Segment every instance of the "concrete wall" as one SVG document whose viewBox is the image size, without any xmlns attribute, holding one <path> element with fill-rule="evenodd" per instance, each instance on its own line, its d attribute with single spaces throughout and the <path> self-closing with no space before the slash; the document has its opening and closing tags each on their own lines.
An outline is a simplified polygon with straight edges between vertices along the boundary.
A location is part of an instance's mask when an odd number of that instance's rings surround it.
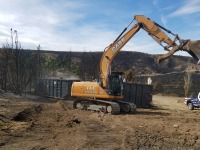
<svg viewBox="0 0 200 150">
<path fill-rule="evenodd" d="M 162 93 L 167 95 L 186 96 L 196 97 L 200 91 L 200 73 L 192 72 L 179 72 L 177 73 L 173 73 L 165 74 L 150 76 L 135 76 L 134 78 L 134 82 L 136 83 L 147 84 L 147 81 L 149 77 L 150 77 L 152 81 L 152 85 L 154 86 L 154 93 Z M 157 89 L 155 86 L 157 83 Z"/>
</svg>

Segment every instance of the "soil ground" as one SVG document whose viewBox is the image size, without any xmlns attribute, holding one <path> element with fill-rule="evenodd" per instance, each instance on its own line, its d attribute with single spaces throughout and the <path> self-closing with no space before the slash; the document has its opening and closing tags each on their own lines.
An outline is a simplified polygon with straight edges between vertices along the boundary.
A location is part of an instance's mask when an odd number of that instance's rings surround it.
<svg viewBox="0 0 200 150">
<path fill-rule="evenodd" d="M 200 116 L 199 118 L 200 110 L 189 111 L 183 102 L 184 98 L 180 97 L 174 97 L 158 95 L 153 95 L 153 103 L 154 107 L 150 109 L 138 109 L 136 113 L 134 114 L 113 115 L 72 109 L 69 101 L 61 100 L 24 98 L 11 95 L 5 94 L 0 96 L 0 149 L 11 150 L 58 150 L 103 150 L 101 149 L 110 150 L 161 149 L 200 149 Z"/>
</svg>

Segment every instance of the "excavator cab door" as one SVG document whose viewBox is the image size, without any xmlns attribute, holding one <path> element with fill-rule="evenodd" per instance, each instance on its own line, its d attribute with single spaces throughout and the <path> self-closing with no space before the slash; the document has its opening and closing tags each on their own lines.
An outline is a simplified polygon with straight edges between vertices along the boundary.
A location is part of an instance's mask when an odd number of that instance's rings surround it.
<svg viewBox="0 0 200 150">
<path fill-rule="evenodd" d="M 122 74 L 124 73 L 118 72 L 112 72 L 114 73 L 110 73 L 112 74 L 108 76 L 108 85 L 109 93 L 110 95 L 121 96 L 123 91 L 123 83 Z"/>
</svg>

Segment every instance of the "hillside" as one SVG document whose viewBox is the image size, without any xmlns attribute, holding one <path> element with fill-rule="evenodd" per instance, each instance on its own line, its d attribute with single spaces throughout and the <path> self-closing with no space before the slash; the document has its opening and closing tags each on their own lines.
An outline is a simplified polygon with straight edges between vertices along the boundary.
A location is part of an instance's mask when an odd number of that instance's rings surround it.
<svg viewBox="0 0 200 150">
<path fill-rule="evenodd" d="M 124 72 L 130 69 L 134 72 L 135 75 L 152 74 L 160 74 L 174 72 L 196 71 L 200 70 L 200 68 L 192 57 L 180 56 L 173 56 L 158 65 L 156 61 L 157 55 L 153 55 L 144 53 L 127 51 L 121 51 L 114 59 L 112 65 L 112 71 L 122 71 Z M 52 56 L 59 61 L 63 62 L 70 61 L 71 66 L 78 66 L 79 70 L 79 73 L 83 71 L 86 76 L 90 75 L 96 78 L 98 77 L 99 69 L 99 64 L 102 54 L 102 52 L 66 52 L 46 51 L 45 53 Z"/>
<path fill-rule="evenodd" d="M 24 50 L 16 51 L 14 56 L 11 50 L 0 49 L 0 53 L 2 57 L 2 66 L 8 66 L 8 62 L 13 62 L 13 64 L 8 67 L 11 71 L 13 66 L 18 65 L 14 62 L 20 60 L 20 66 L 21 65 L 20 69 L 24 68 L 29 75 L 31 73 L 32 78 L 37 77 L 56 77 L 65 79 L 74 78 L 79 78 L 82 80 L 91 80 L 99 78 L 99 65 L 103 52 L 89 52 L 57 51 L 35 50 Z M 134 75 L 144 75 L 148 74 L 152 75 L 157 74 L 162 74 L 174 72 L 196 71 L 200 70 L 200 67 L 196 63 L 196 62 L 192 57 L 178 56 L 173 56 L 166 60 L 160 64 L 157 64 L 157 55 L 153 55 L 145 53 L 129 51 L 120 51 L 113 60 L 111 68 L 112 68 L 112 71 L 121 71 L 126 72 L 130 70 L 132 71 Z M 20 59 L 17 56 L 17 52 L 20 57 Z M 2 67 L 2 71 L 6 72 Z M 14 71 L 13 74 L 17 74 Z M 35 72 L 34 74 L 30 72 Z M 9 55 L 13 55 L 12 57 Z"/>
</svg>

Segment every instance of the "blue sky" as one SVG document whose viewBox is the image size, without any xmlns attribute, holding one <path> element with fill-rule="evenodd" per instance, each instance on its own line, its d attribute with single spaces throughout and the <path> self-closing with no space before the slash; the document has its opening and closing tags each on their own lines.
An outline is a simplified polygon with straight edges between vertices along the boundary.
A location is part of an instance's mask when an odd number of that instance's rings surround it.
<svg viewBox="0 0 200 150">
<path fill-rule="evenodd" d="M 10 43 L 10 29 L 17 30 L 19 40 L 23 48 L 34 49 L 40 44 L 41 48 L 46 50 L 73 51 L 103 51 L 105 47 L 112 43 L 115 39 L 128 24 L 132 19 L 134 15 L 143 15 L 167 28 L 184 39 L 191 39 L 195 40 L 200 39 L 200 0 L 130 0 L 5 0 L 0 0 L 0 43 L 2 47 L 6 42 Z M 143 31 L 141 30 L 131 39 L 123 49 L 123 50 L 144 52 L 151 54 L 161 54 L 166 53 L 162 48 Z M 185 55 L 183 51 L 177 54 Z"/>
</svg>

